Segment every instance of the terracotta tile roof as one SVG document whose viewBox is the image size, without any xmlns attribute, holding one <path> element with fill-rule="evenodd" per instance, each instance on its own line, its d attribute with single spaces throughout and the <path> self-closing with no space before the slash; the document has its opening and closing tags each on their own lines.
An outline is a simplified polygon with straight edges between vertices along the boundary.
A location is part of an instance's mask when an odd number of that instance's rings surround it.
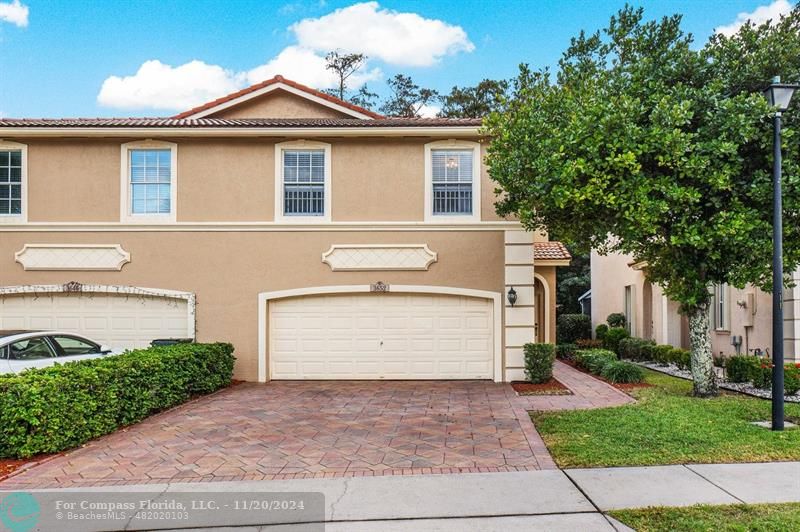
<svg viewBox="0 0 800 532">
<path fill-rule="evenodd" d="M 164 118 L 27 118 L 20 119 L 7 118 L 0 118 L 0 127 L 15 128 L 123 128 L 131 127 L 140 128 L 311 128 L 340 128 L 344 127 L 361 128 L 405 127 L 480 127 L 481 119 L 463 118 L 382 118 L 367 120 L 351 118 L 332 119 L 328 118 L 297 118 L 287 119 L 265 118 L 245 118 L 229 119 L 207 118 L 190 119 Z"/>
<path fill-rule="evenodd" d="M 304 85 L 282 77 L 279 75 L 270 79 L 206 103 L 176 115 L 171 118 L 185 118 L 256 91 L 274 84 L 281 83 L 302 91 L 314 96 L 373 118 L 383 118 L 383 116 L 364 108 Z"/>
<path fill-rule="evenodd" d="M 538 260 L 571 260 L 571 255 L 563 243 L 556 241 L 551 241 L 547 242 L 534 242 L 534 262 Z"/>
</svg>

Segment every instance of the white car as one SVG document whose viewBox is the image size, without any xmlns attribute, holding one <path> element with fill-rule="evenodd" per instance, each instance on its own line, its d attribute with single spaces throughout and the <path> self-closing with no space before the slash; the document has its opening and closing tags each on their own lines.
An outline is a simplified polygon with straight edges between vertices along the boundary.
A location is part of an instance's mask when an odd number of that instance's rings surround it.
<svg viewBox="0 0 800 532">
<path fill-rule="evenodd" d="M 77 360 L 97 358 L 119 354 L 123 352 L 100 344 L 78 334 L 56 331 L 0 331 L 0 374 L 19 373 L 30 368 L 39 368 Z"/>
</svg>

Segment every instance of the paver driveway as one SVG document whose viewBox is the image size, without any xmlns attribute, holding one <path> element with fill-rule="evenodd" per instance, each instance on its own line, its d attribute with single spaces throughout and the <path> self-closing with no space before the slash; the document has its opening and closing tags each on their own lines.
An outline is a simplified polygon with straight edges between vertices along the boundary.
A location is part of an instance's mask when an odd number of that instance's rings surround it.
<svg viewBox="0 0 800 532">
<path fill-rule="evenodd" d="M 365 475 L 529 470 L 555 467 L 512 387 L 487 381 L 293 382 L 242 384 L 154 417 L 139 424 L 91 442 L 87 447 L 57 458 L 15 476 L 0 484 L 0 489 L 145 483 L 150 482 L 293 478 L 316 476 L 358 476 Z"/>
</svg>

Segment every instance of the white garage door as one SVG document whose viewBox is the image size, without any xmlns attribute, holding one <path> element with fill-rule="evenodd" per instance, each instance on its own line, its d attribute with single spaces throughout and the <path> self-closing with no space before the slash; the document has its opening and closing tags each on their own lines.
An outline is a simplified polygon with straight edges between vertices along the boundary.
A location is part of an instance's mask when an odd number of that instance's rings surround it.
<svg viewBox="0 0 800 532">
<path fill-rule="evenodd" d="M 270 302 L 269 353 L 272 379 L 491 379 L 493 375 L 493 317 L 492 302 L 485 299 L 447 295 L 425 294 L 368 294 L 308 296 Z"/>
<path fill-rule="evenodd" d="M 190 330 L 188 326 L 187 302 L 182 299 L 133 295 L 115 295 L 100 293 L 43 293 L 45 294 L 6 295 L 0 298 L 0 330 L 28 329 L 39 330 L 49 329 L 80 333 L 98 342 L 117 348 L 147 347 L 151 340 L 158 338 L 185 338 Z"/>
</svg>

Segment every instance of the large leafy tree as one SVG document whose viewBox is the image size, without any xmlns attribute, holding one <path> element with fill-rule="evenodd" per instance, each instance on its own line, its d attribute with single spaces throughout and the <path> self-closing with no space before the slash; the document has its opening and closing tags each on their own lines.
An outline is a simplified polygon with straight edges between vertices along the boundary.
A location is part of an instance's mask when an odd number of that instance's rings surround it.
<svg viewBox="0 0 800 532">
<path fill-rule="evenodd" d="M 438 116 L 452 118 L 481 118 L 487 116 L 492 112 L 501 111 L 504 107 L 508 95 L 509 85 L 508 80 L 498 80 L 484 79 L 475 86 L 460 87 L 454 86 L 449 94 L 445 95 L 440 98 L 443 107 Z"/>
<path fill-rule="evenodd" d="M 748 282 L 771 291 L 772 143 L 772 112 L 760 93 L 773 76 L 780 75 L 787 81 L 800 80 L 800 12 L 797 8 L 784 18 L 757 26 L 747 24 L 733 36 L 714 35 L 704 46 L 695 46 L 691 36 L 682 32 L 680 15 L 646 22 L 641 9 L 625 8 L 612 18 L 606 30 L 574 38 L 559 63 L 557 75 L 521 68 L 507 112 L 491 114 L 485 127 L 492 140 L 488 152 L 490 175 L 506 193 L 496 208 L 502 214 L 515 214 L 531 229 L 549 228 L 566 240 L 606 252 L 622 252 L 646 262 L 648 279 L 662 286 L 668 296 L 679 302 L 690 323 L 691 361 L 695 395 L 706 396 L 717 393 L 713 372 L 708 319 L 709 289 L 717 282 L 741 287 Z M 796 268 L 800 259 L 800 136 L 797 131 L 800 115 L 797 99 L 784 117 L 784 258 L 787 272 Z"/>
</svg>

